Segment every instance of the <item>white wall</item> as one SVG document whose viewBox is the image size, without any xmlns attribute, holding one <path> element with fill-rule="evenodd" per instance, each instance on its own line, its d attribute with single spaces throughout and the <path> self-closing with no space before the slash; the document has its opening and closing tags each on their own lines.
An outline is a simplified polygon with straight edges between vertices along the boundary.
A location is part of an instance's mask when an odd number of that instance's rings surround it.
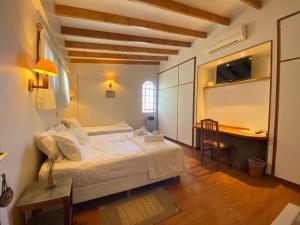
<svg viewBox="0 0 300 225">
<path fill-rule="evenodd" d="M 70 64 L 70 68 L 72 76 L 71 86 L 75 91 L 78 86 L 77 95 L 72 104 L 73 111 L 68 113 L 70 115 L 77 116 L 79 120 L 84 126 L 106 125 L 110 125 L 124 120 L 125 121 L 135 128 L 139 128 L 145 124 L 145 114 L 142 113 L 142 86 L 145 81 L 149 80 L 157 84 L 157 75 L 159 68 L 158 66 L 126 65 L 112 65 L 90 64 Z M 105 95 L 105 91 L 109 89 L 106 81 L 108 76 L 115 76 L 115 81 L 112 89 L 116 92 L 116 98 L 107 98 Z M 76 112 L 78 102 L 78 116 Z"/>
<path fill-rule="evenodd" d="M 271 50 L 271 42 L 251 48 L 242 52 L 246 55 L 252 55 L 252 72 L 251 77 L 255 80 L 244 82 L 236 82 L 229 84 L 207 87 L 207 82 L 209 81 L 216 82 L 216 70 L 219 59 L 200 66 L 198 75 L 197 104 L 197 120 L 198 124 L 203 118 L 211 118 L 220 122 L 220 124 L 240 127 L 260 129 L 266 131 L 268 130 L 270 84 Z M 222 58 L 223 63 L 229 62 L 241 57 L 241 52 Z M 264 78 L 264 79 L 256 80 L 256 78 Z M 268 51 L 266 48 L 268 45 Z"/>
<path fill-rule="evenodd" d="M 251 77 L 254 78 L 259 78 L 263 77 L 270 76 L 271 72 L 271 55 L 262 55 L 264 56 L 255 57 L 254 56 L 252 60 Z"/>
<path fill-rule="evenodd" d="M 204 91 L 204 110 L 205 114 L 204 118 L 210 118 L 219 121 L 220 124 L 242 127 L 259 129 L 267 131 L 268 127 L 269 101 L 270 82 L 268 78 L 267 80 L 261 80 L 252 82 L 236 84 L 211 88 L 206 88 Z"/>
<path fill-rule="evenodd" d="M 268 163 L 268 171 L 269 171 L 272 159 L 274 130 L 274 121 L 275 103 L 276 68 L 277 58 L 276 60 L 277 51 L 276 47 L 277 43 L 277 19 L 297 11 L 300 9 L 300 0 L 290 0 L 286 1 L 278 0 L 264 0 L 262 9 L 258 10 L 254 8 L 249 7 L 249 9 L 232 19 L 232 24 L 228 27 L 218 25 L 216 29 L 209 33 L 207 40 L 199 39 L 193 43 L 192 47 L 180 50 L 179 55 L 169 57 L 169 61 L 162 64 L 160 70 L 162 71 L 179 63 L 194 56 L 197 56 L 197 64 L 199 65 L 224 56 L 258 44 L 269 40 L 273 40 L 273 56 L 272 67 L 273 75 L 272 79 L 273 85 L 272 92 L 271 111 L 270 136 L 269 140 Z M 223 31 L 234 27 L 241 24 L 248 24 L 248 39 L 242 42 L 211 55 L 207 54 L 207 49 L 214 37 L 218 36 Z"/>
<path fill-rule="evenodd" d="M 8 151 L 9 156 L 0 162 L 0 169 L 1 173 L 6 173 L 8 184 L 14 191 L 14 196 L 13 201 L 8 208 L 1 209 L 0 216 L 2 225 L 13 224 L 17 224 L 14 218 L 14 211 L 12 208 L 22 192 L 28 184 L 37 178 L 37 173 L 40 160 L 39 154 L 33 142 L 33 135 L 44 130 L 58 121 L 60 114 L 57 118 L 55 111 L 37 111 L 36 104 L 37 91 L 30 93 L 27 89 L 28 79 L 34 79 L 34 76 L 30 68 L 35 64 L 36 56 L 36 10 L 31 0 L 1 0 L 0 7 L 0 32 L 1 36 L 0 47 L 0 100 L 1 104 L 0 117 L 0 151 Z"/>
</svg>

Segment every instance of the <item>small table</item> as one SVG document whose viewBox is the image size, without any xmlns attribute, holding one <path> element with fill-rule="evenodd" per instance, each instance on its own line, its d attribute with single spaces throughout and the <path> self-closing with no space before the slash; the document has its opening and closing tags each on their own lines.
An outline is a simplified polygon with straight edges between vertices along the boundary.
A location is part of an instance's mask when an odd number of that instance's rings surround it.
<svg viewBox="0 0 300 225">
<path fill-rule="evenodd" d="M 72 178 L 68 177 L 57 181 L 56 187 L 49 189 L 44 189 L 42 182 L 35 182 L 28 187 L 26 189 L 16 205 L 16 207 L 21 217 L 21 225 L 26 225 L 26 213 L 31 211 L 50 207 L 59 205 L 63 205 L 64 215 L 64 225 L 72 225 Z"/>
</svg>

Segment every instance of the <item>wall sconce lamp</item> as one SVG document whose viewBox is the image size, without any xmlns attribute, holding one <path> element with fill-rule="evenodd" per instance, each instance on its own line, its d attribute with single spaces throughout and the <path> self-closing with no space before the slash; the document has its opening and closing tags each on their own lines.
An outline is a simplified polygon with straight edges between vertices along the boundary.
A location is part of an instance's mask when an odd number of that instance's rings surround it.
<svg viewBox="0 0 300 225">
<path fill-rule="evenodd" d="M 48 80 L 48 76 L 58 76 L 57 70 L 55 64 L 51 61 L 46 59 L 42 59 L 38 61 L 32 69 L 35 72 L 43 75 L 42 85 L 39 85 L 39 76 L 38 79 L 37 85 L 34 84 L 34 80 L 32 79 L 29 80 L 28 85 L 28 89 L 29 91 L 33 91 L 34 88 L 48 89 L 49 85 Z"/>
<path fill-rule="evenodd" d="M 109 88 L 112 88 L 113 82 L 113 81 L 114 80 L 110 79 L 108 80 L 107 80 Z"/>
<path fill-rule="evenodd" d="M 71 102 L 73 99 L 74 98 L 76 97 L 75 91 L 71 89 L 70 89 L 69 93 Z"/>
<path fill-rule="evenodd" d="M 8 154 L 8 152 L 2 152 L 1 150 L 0 155 L 0 161 L 5 158 Z"/>
</svg>

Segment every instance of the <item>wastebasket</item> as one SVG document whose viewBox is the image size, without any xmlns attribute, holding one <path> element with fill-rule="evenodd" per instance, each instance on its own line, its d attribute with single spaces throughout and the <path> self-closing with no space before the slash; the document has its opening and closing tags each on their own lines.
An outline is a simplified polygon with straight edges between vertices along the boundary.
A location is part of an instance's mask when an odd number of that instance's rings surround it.
<svg viewBox="0 0 300 225">
<path fill-rule="evenodd" d="M 266 165 L 265 161 L 260 159 L 248 159 L 249 168 L 249 172 L 250 176 L 259 178 L 260 176 L 261 178 L 264 173 L 265 165 Z"/>
</svg>

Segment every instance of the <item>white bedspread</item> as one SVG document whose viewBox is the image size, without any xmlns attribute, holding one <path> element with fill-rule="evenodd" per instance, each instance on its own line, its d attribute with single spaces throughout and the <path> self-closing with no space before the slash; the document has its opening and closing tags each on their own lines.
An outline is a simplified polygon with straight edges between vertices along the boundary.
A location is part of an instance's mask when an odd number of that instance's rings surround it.
<svg viewBox="0 0 300 225">
<path fill-rule="evenodd" d="M 90 136 L 94 135 L 98 135 L 114 133 L 124 133 L 133 131 L 133 128 L 131 126 L 127 125 L 120 126 L 116 125 L 111 125 L 109 126 L 100 126 L 86 127 L 82 127 Z"/>
<path fill-rule="evenodd" d="M 168 175 L 168 174 L 184 172 L 187 166 L 183 149 L 178 145 L 167 140 L 163 142 L 144 142 L 144 137 L 142 136 L 134 137 L 132 133 L 116 133 L 114 134 L 110 134 L 91 136 L 88 144 L 82 146 L 82 151 L 83 159 L 80 161 L 75 161 L 65 160 L 59 163 L 55 163 L 53 173 L 55 178 L 58 179 L 65 176 L 73 176 L 74 187 L 84 186 L 115 179 L 122 177 L 130 176 L 135 174 L 149 172 L 149 178 L 154 180 L 162 178 Z M 40 169 L 39 176 L 40 179 L 45 179 L 48 170 L 46 161 Z"/>
</svg>

